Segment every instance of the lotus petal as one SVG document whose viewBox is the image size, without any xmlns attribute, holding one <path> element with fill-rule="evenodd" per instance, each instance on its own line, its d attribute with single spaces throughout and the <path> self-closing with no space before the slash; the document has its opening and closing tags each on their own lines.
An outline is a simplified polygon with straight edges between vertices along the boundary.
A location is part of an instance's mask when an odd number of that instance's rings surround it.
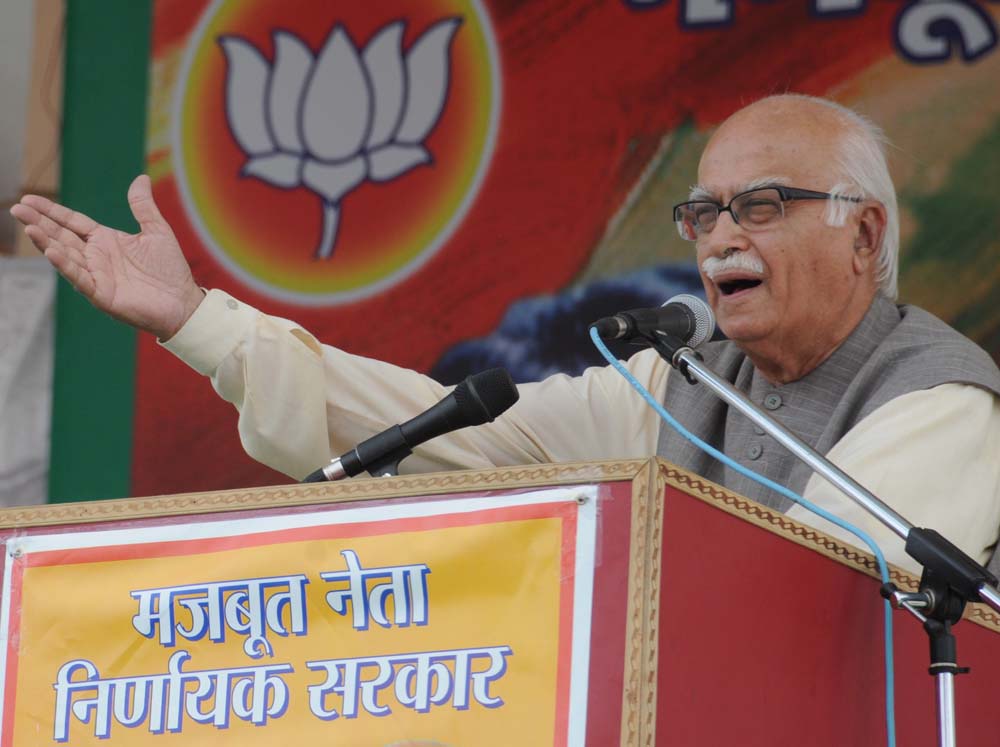
<svg viewBox="0 0 1000 747">
<path fill-rule="evenodd" d="M 267 93 L 268 98 L 267 109 L 273 134 L 279 148 L 291 153 L 302 153 L 304 149 L 299 127 L 301 101 L 309 73 L 314 61 L 311 51 L 299 38 L 289 32 L 279 31 L 274 33 L 275 55 L 274 64 Z"/>
<path fill-rule="evenodd" d="M 362 64 L 354 45 L 342 27 L 337 25 L 318 56 L 305 91 L 302 127 L 303 138 L 310 153 L 321 160 L 334 161 L 346 159 L 358 153 L 367 136 L 371 119 L 371 93 Z"/>
<path fill-rule="evenodd" d="M 378 149 L 368 154 L 369 160 L 369 178 L 375 181 L 388 181 L 419 165 L 428 163 L 432 160 L 430 155 L 424 147 L 417 145 L 390 145 Z"/>
<path fill-rule="evenodd" d="M 353 189 L 364 180 L 367 174 L 367 169 L 365 159 L 359 156 L 346 162 L 337 164 L 326 164 L 311 160 L 306 160 L 302 173 L 302 180 L 305 185 L 322 196 L 330 203 L 336 203 L 348 192 Z"/>
<path fill-rule="evenodd" d="M 366 149 L 372 149 L 383 145 L 391 139 L 399 124 L 403 110 L 406 79 L 406 74 L 401 48 L 404 25 L 403 21 L 397 21 L 384 26 L 368 44 L 363 54 L 363 60 L 371 81 L 373 97 L 373 118 L 372 127 L 366 142 Z"/>
<path fill-rule="evenodd" d="M 407 56 L 407 107 L 401 126 L 395 138 L 396 142 L 415 144 L 421 143 L 437 122 L 442 112 L 447 93 L 450 73 L 448 54 L 451 40 L 461 22 L 461 18 L 451 18 L 436 23 L 414 44 Z"/>
<path fill-rule="evenodd" d="M 236 141 L 247 155 L 254 156 L 272 152 L 275 147 L 267 126 L 265 110 L 265 95 L 270 69 L 268 63 L 258 50 L 245 40 L 232 36 L 222 36 L 219 40 L 227 59 L 228 69 L 226 84 L 226 111 L 227 121 Z"/>
<path fill-rule="evenodd" d="M 323 221 L 321 239 L 314 252 L 314 256 L 318 259 L 329 259 L 332 254 L 336 240 L 339 226 L 340 212 L 338 206 L 324 201 L 322 206 L 323 212 Z"/>
<path fill-rule="evenodd" d="M 244 165 L 241 171 L 241 175 L 255 177 L 271 185 L 284 188 L 298 187 L 301 183 L 300 167 L 302 162 L 301 158 L 293 155 L 281 153 L 275 153 L 269 155 L 254 157 Z"/>
</svg>

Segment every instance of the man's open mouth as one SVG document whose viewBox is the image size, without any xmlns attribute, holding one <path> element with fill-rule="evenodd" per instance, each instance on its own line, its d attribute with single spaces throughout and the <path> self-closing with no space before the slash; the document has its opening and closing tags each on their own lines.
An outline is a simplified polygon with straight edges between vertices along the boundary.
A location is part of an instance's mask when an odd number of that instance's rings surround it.
<svg viewBox="0 0 1000 747">
<path fill-rule="evenodd" d="M 760 285 L 762 281 L 761 279 L 744 278 L 727 280 L 718 283 L 718 287 L 724 296 L 729 296 L 742 291 L 751 289 Z"/>
</svg>

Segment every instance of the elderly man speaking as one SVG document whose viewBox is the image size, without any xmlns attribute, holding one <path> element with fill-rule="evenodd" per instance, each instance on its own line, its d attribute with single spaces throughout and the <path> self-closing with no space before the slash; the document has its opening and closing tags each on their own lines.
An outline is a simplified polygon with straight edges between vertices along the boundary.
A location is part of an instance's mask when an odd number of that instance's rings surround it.
<svg viewBox="0 0 1000 747">
<path fill-rule="evenodd" d="M 985 352 L 924 310 L 895 304 L 898 245 L 896 200 L 877 128 L 858 115 L 828 100 L 785 94 L 761 100 L 733 114 L 713 135 L 700 161 L 697 187 L 673 212 L 679 232 L 694 243 L 708 299 L 729 341 L 705 344 L 701 350 L 710 366 L 915 525 L 935 528 L 981 562 L 987 561 L 1000 527 L 1000 373 Z M 446 389 L 423 375 L 323 345 L 295 323 L 266 315 L 215 289 L 205 294 L 195 283 L 181 249 L 153 202 L 149 179 L 134 181 L 127 195 L 141 233 L 127 235 L 38 196 L 26 196 L 11 211 L 52 264 L 93 304 L 116 318 L 156 335 L 167 348 L 212 380 L 219 394 L 238 408 L 241 439 L 250 456 L 297 479 L 408 414 L 424 410 L 446 394 Z M 596 367 L 575 378 L 560 376 L 522 386 L 520 402 L 489 426 L 459 431 L 422 445 L 404 467 L 413 471 L 606 458 L 629 458 L 657 454 L 781 511 L 798 512 L 799 508 L 708 458 L 668 431 L 614 370 Z M 627 366 L 686 426 L 742 463 L 836 513 L 875 536 L 891 561 L 913 568 L 899 540 L 704 388 L 690 386 L 650 349 L 632 356 Z"/>
</svg>

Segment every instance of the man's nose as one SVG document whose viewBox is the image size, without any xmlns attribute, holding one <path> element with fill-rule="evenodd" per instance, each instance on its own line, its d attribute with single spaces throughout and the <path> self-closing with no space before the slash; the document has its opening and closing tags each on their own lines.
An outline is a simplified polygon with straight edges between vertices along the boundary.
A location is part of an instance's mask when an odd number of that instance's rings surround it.
<svg viewBox="0 0 1000 747">
<path fill-rule="evenodd" d="M 698 243 L 699 254 L 706 256 L 727 256 L 735 251 L 745 250 L 750 246 L 746 231 L 736 221 L 729 211 L 720 212 L 713 230 L 701 237 Z"/>
</svg>

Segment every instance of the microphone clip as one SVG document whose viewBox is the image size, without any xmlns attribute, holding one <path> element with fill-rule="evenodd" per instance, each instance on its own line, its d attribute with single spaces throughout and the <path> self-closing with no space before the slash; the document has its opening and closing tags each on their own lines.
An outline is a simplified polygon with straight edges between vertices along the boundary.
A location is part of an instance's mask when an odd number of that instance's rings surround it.
<svg viewBox="0 0 1000 747">
<path fill-rule="evenodd" d="M 704 360 L 702 356 L 681 339 L 661 330 L 654 330 L 653 333 L 641 335 L 669 364 L 680 372 L 689 384 L 694 385 L 700 383 L 690 372 L 687 362 L 682 357 L 682 353 L 688 353 L 700 361 Z"/>
<path fill-rule="evenodd" d="M 359 444 L 356 448 L 356 453 L 362 464 L 367 465 L 365 469 L 373 477 L 389 477 L 398 475 L 399 464 L 403 459 L 412 454 L 412 450 L 407 442 L 401 426 L 398 424 Z"/>
</svg>

